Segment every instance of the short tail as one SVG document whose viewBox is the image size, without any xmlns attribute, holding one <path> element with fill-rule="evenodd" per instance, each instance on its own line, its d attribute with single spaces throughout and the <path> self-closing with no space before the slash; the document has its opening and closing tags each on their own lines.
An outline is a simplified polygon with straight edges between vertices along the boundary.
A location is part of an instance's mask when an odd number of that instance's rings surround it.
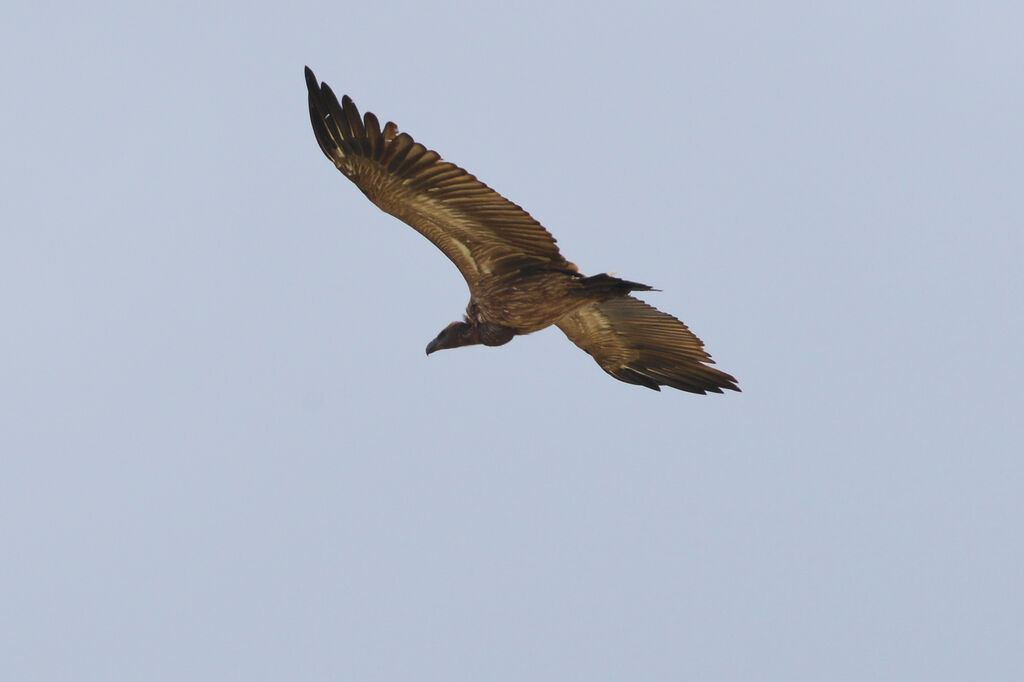
<svg viewBox="0 0 1024 682">
<path fill-rule="evenodd" d="M 583 288 L 583 292 L 586 296 L 601 300 L 619 296 L 624 296 L 633 291 L 656 291 L 653 287 L 647 285 L 618 278 L 611 275 L 601 274 L 583 278 L 579 281 Z"/>
</svg>

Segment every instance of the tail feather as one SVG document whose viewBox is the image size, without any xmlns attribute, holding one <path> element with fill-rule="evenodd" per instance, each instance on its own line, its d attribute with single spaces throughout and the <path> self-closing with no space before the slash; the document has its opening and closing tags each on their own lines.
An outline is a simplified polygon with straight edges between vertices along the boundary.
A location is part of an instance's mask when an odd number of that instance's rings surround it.
<svg viewBox="0 0 1024 682">
<path fill-rule="evenodd" d="M 644 284 L 621 279 L 608 274 L 601 274 L 582 278 L 580 282 L 584 296 L 602 300 L 614 297 L 627 295 L 633 291 L 657 291 L 652 287 Z"/>
</svg>

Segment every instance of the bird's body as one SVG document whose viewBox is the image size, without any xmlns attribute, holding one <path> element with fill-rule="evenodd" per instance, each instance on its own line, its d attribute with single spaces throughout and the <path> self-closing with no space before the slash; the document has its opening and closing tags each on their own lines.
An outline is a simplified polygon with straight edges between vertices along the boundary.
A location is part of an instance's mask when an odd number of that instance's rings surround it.
<svg viewBox="0 0 1024 682">
<path fill-rule="evenodd" d="M 471 296 L 463 322 L 452 322 L 428 346 L 426 352 L 472 344 L 501 345 L 515 337 L 556 325 L 578 346 L 589 353 L 606 372 L 621 380 L 658 390 L 661 384 L 696 393 L 739 390 L 733 377 L 705 364 L 712 362 L 699 339 L 680 321 L 630 296 L 629 292 L 651 290 L 649 286 L 607 275 L 585 276 L 560 254 L 553 237 L 530 215 L 462 169 L 442 159 L 388 122 L 382 129 L 373 113 L 361 117 L 352 100 L 345 96 L 340 103 L 326 84 L 319 84 L 307 66 L 306 74 L 311 122 L 323 153 L 377 206 L 421 232 L 455 263 L 467 282 Z"/>
<path fill-rule="evenodd" d="M 575 272 L 552 270 L 543 270 L 516 275 L 482 276 L 471 290 L 471 299 L 466 312 L 467 321 L 488 322 L 512 328 L 519 334 L 529 334 L 551 326 L 567 314 L 591 300 L 601 300 L 613 295 L 634 290 L 650 290 L 648 286 L 624 281 L 608 276 L 584 277 Z"/>
</svg>

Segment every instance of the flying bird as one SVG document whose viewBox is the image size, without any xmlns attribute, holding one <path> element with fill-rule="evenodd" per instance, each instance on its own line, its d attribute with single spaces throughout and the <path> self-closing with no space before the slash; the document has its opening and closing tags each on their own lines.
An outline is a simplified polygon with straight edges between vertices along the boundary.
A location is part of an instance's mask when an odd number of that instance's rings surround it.
<svg viewBox="0 0 1024 682">
<path fill-rule="evenodd" d="M 584 277 L 560 252 L 552 235 L 525 211 L 464 170 L 440 157 L 389 122 L 382 127 L 373 113 L 361 115 L 347 94 L 339 101 L 326 83 L 319 83 L 308 66 L 305 70 L 311 123 L 320 147 L 327 158 L 379 208 L 403 221 L 434 243 L 456 266 L 467 282 L 471 296 L 463 320 L 449 323 L 426 347 L 427 355 L 439 350 L 477 344 L 499 347 L 518 335 L 530 334 L 555 324 L 576 345 L 588 353 L 606 373 L 624 382 L 659 390 L 662 385 L 697 394 L 739 389 L 734 377 L 713 367 L 700 339 L 682 322 L 630 295 L 633 291 L 651 291 L 652 287 L 605 274 Z"/>
</svg>

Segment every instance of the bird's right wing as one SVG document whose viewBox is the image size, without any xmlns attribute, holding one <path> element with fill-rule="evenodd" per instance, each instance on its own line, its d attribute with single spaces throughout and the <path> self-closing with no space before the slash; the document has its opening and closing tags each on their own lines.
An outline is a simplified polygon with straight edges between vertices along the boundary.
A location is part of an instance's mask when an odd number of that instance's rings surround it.
<svg viewBox="0 0 1024 682">
<path fill-rule="evenodd" d="M 590 354 L 607 373 L 619 380 L 657 390 L 663 385 L 702 395 L 708 392 L 722 393 L 722 389 L 739 390 L 735 377 L 707 365 L 713 362 L 703 348 L 703 343 L 679 320 L 629 295 L 587 304 L 555 322 L 571 341 Z"/>
</svg>

